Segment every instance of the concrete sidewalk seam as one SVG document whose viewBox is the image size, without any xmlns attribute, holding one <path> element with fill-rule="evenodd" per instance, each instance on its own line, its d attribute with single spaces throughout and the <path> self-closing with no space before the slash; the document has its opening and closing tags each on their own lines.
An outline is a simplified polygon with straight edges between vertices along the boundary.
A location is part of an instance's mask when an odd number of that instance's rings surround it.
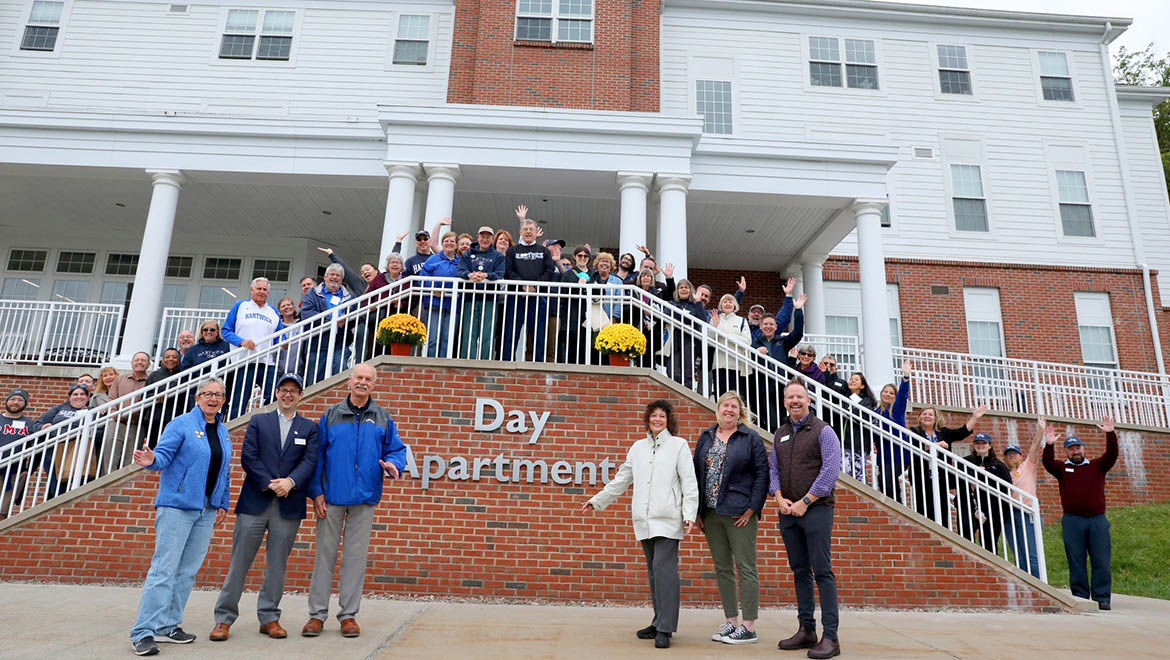
<svg viewBox="0 0 1170 660">
<path fill-rule="evenodd" d="M 372 660 L 383 651 L 389 647 L 391 643 L 401 635 L 409 626 L 429 609 L 431 603 L 425 603 L 413 613 L 404 621 L 376 648 L 364 659 L 367 660 Z"/>
</svg>

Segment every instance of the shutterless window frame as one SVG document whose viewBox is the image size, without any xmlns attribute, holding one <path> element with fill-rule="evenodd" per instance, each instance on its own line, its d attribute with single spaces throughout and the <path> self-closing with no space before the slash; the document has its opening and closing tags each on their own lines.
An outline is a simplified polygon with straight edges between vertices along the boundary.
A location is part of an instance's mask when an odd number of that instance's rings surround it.
<svg viewBox="0 0 1170 660">
<path fill-rule="evenodd" d="M 734 135 L 735 123 L 734 100 L 734 85 L 732 80 L 717 80 L 702 78 L 694 80 L 694 88 L 696 113 L 703 117 L 703 133 L 713 135 Z M 712 98 L 709 102 L 721 107 L 718 108 L 707 108 L 708 102 L 703 100 L 703 91 L 710 95 L 726 93 L 726 101 Z M 718 93 L 713 87 L 720 86 Z M 708 87 L 704 91 L 704 83 Z M 712 130 L 716 128 L 727 130 Z"/>
<path fill-rule="evenodd" d="M 178 255 L 169 255 L 167 261 L 164 273 L 166 278 L 179 279 L 191 279 L 193 273 L 194 261 L 194 256 Z"/>
<path fill-rule="evenodd" d="M 1044 104 L 1054 104 L 1067 107 L 1077 107 L 1079 101 L 1076 91 L 1077 85 L 1073 70 L 1073 62 L 1068 51 L 1037 49 L 1032 52 L 1036 76 L 1036 84 L 1039 101 Z M 1054 80 L 1066 80 L 1068 84 L 1067 98 L 1048 98 L 1049 94 L 1045 88 L 1045 79 Z M 1064 57 L 1064 74 L 1050 73 L 1044 73 L 1044 54 L 1058 54 Z"/>
<path fill-rule="evenodd" d="M 273 65 L 294 65 L 300 33 L 301 10 L 293 8 L 232 6 L 223 8 L 213 55 L 213 62 L 225 64 L 249 62 Z M 224 56 L 224 44 L 227 37 L 248 37 L 252 39 L 247 57 L 242 53 L 232 56 Z M 291 25 L 287 31 L 276 31 L 266 27 L 266 19 L 269 13 L 292 13 Z M 256 19 L 249 29 L 229 29 L 232 12 L 256 12 Z M 277 43 L 287 43 L 287 57 L 275 57 L 261 52 L 265 45 Z"/>
<path fill-rule="evenodd" d="M 239 257 L 210 255 L 204 257 L 204 263 L 201 272 L 203 280 L 219 282 L 232 282 L 239 283 L 243 270 L 243 258 Z M 218 263 L 212 265 L 213 260 L 220 262 L 235 262 L 235 277 L 218 277 L 208 273 L 210 268 L 220 268 L 225 267 Z"/>
<path fill-rule="evenodd" d="M 993 231 L 988 200 L 986 176 L 984 170 L 984 164 L 979 162 L 955 161 L 947 163 L 947 180 L 953 231 L 968 234 L 989 234 Z M 977 229 L 963 228 L 959 226 L 959 217 L 958 206 L 954 203 L 959 200 L 981 202 L 983 214 L 984 229 Z M 959 194 L 955 184 L 955 167 L 972 167 L 978 170 L 979 177 L 980 195 L 972 195 L 963 190 L 963 194 Z"/>
<path fill-rule="evenodd" d="M 432 14 L 401 13 L 396 15 L 394 23 L 394 32 L 391 46 L 390 61 L 391 65 L 395 67 L 424 69 L 431 66 L 433 57 L 434 26 L 437 16 Z M 398 53 L 400 43 L 405 44 L 422 44 L 423 52 L 423 58 L 422 62 L 414 61 L 399 60 Z M 426 19 L 425 36 L 421 37 L 415 34 L 402 37 L 403 19 L 420 19 Z"/>
<path fill-rule="evenodd" d="M 1106 368 L 1119 368 L 1119 358 L 1109 292 L 1074 291 L 1074 310 L 1077 316 L 1078 338 L 1082 354 L 1082 363 L 1088 366 L 1094 366 Z M 1108 343 L 1112 357 L 1112 361 L 1090 361 L 1085 353 L 1086 339 L 1085 330 L 1106 330 L 1108 335 Z M 1081 309 L 1092 305 L 1098 305 L 1102 306 L 1104 325 L 1089 323 L 1081 315 Z"/>
<path fill-rule="evenodd" d="M 109 252 L 106 256 L 105 265 L 102 273 L 107 276 L 122 276 L 131 277 L 135 276 L 140 259 L 140 255 L 136 253 Z M 128 268 L 130 272 L 120 272 Z M 112 268 L 116 272 L 110 272 Z"/>
<path fill-rule="evenodd" d="M 828 36 L 821 34 L 802 34 L 805 57 L 807 64 L 805 81 L 808 88 L 816 90 L 828 89 L 851 90 L 862 90 L 866 92 L 881 92 L 881 61 L 878 39 L 869 37 L 835 36 Z M 835 66 L 835 71 L 832 75 L 833 80 L 841 84 L 819 84 L 814 81 L 814 65 Z M 851 79 L 855 79 L 861 70 L 872 71 L 873 87 L 849 84 Z M 835 41 L 835 57 L 826 57 L 827 53 L 820 43 L 814 50 L 813 39 Z M 867 54 L 872 54 L 872 61 L 868 58 L 850 57 L 850 48 L 856 55 L 858 43 Z"/>
<path fill-rule="evenodd" d="M 253 280 L 259 277 L 264 277 L 272 283 L 286 283 L 290 282 L 291 275 L 292 261 L 288 259 L 260 257 L 253 259 L 252 268 L 252 276 L 249 281 Z M 274 268 L 276 270 L 264 270 Z M 283 278 L 279 276 L 283 273 Z"/>
<path fill-rule="evenodd" d="M 936 90 L 940 96 L 948 98 L 974 98 L 975 90 L 971 60 L 971 55 L 967 46 L 963 44 L 937 43 L 933 45 L 937 69 L 936 82 Z M 946 90 L 948 83 L 952 84 L 956 81 L 944 82 L 943 78 L 945 73 L 954 74 L 963 74 L 965 78 L 966 91 L 955 92 Z M 949 52 L 944 56 L 944 49 L 959 49 L 960 52 L 954 53 Z M 963 66 L 958 66 L 959 62 L 955 61 L 954 57 L 961 57 Z M 960 87 L 964 84 L 960 77 Z"/>
<path fill-rule="evenodd" d="M 62 250 L 58 252 L 55 272 L 59 274 L 93 274 L 96 267 L 96 259 L 97 253 L 93 251 Z"/>
<path fill-rule="evenodd" d="M 549 11 L 531 11 L 531 5 L 542 2 L 538 0 L 516 0 L 513 35 L 516 41 L 525 41 L 548 42 L 554 45 L 558 43 L 587 44 L 594 44 L 596 39 L 596 0 L 549 0 Z M 562 21 L 571 22 L 588 22 L 589 34 L 587 39 L 566 39 L 560 38 L 560 25 Z M 544 38 L 520 35 L 521 20 L 549 20 L 549 38 Z M 586 1 L 590 4 L 589 16 L 562 12 L 561 6 L 562 2 L 572 3 Z M 520 10 L 522 3 L 529 4 L 529 11 Z"/>
<path fill-rule="evenodd" d="M 18 38 L 14 40 L 14 52 L 24 56 L 59 56 L 73 0 L 28 0 L 24 5 L 21 16 L 21 29 Z M 29 28 L 41 30 L 54 30 L 52 48 L 38 47 L 26 47 L 29 37 Z M 60 6 L 60 14 L 56 21 L 36 20 L 33 11 L 38 2 L 46 2 Z M 38 34 L 47 34 L 45 31 Z"/>
<path fill-rule="evenodd" d="M 35 248 L 10 248 L 6 265 L 6 272 L 15 273 L 44 273 L 48 262 L 48 250 Z M 25 262 L 30 262 L 25 266 Z"/>
<path fill-rule="evenodd" d="M 1057 203 L 1057 215 L 1060 237 L 1067 239 L 1097 239 L 1096 220 L 1093 211 L 1092 196 L 1089 185 L 1089 178 L 1087 170 L 1070 167 L 1054 167 L 1052 171 Z M 1087 213 L 1089 234 L 1070 233 L 1068 229 L 1070 220 L 1066 220 L 1066 209 L 1071 212 L 1075 209 L 1084 209 Z M 1065 192 L 1068 187 L 1061 185 L 1061 173 L 1079 175 L 1080 179 L 1080 187 L 1083 193 L 1083 200 L 1077 199 L 1066 199 Z M 1071 221 L 1080 221 L 1082 218 L 1071 218 Z"/>
</svg>

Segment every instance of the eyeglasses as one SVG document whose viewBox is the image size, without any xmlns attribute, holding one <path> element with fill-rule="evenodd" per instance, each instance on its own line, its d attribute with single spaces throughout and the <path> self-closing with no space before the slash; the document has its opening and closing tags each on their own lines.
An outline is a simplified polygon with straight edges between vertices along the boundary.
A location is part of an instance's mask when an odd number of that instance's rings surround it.
<svg viewBox="0 0 1170 660">
<path fill-rule="evenodd" d="M 299 389 L 287 388 L 281 388 L 276 391 L 280 394 L 300 394 L 301 391 Z"/>
<path fill-rule="evenodd" d="M 837 363 L 833 362 L 827 361 L 822 361 L 822 364 L 827 367 L 835 367 Z"/>
<path fill-rule="evenodd" d="M 221 392 L 201 392 L 196 396 L 199 396 L 208 399 L 222 399 L 226 398 L 226 394 Z"/>
<path fill-rule="evenodd" d="M 587 259 L 591 256 L 589 254 L 581 253 L 583 254 L 579 254 L 575 255 L 575 258 L 580 259 Z"/>
<path fill-rule="evenodd" d="M 798 354 L 801 356 L 815 358 L 815 353 L 803 352 L 802 352 Z"/>
<path fill-rule="evenodd" d="M 205 328 L 200 331 L 204 334 L 209 333 L 214 333 L 218 332 L 218 330 L 214 328 Z"/>
</svg>

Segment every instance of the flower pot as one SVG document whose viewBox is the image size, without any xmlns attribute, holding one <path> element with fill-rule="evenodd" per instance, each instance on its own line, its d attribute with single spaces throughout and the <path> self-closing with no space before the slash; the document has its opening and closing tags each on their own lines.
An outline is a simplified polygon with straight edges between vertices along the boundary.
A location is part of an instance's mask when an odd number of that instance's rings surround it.
<svg viewBox="0 0 1170 660">
<path fill-rule="evenodd" d="M 390 354 L 393 356 L 408 356 L 411 354 L 413 346 L 411 344 L 403 343 L 390 343 Z"/>
<path fill-rule="evenodd" d="M 626 367 L 630 366 L 630 358 L 624 355 L 612 354 L 611 352 L 608 356 L 610 366 L 617 366 Z"/>
</svg>

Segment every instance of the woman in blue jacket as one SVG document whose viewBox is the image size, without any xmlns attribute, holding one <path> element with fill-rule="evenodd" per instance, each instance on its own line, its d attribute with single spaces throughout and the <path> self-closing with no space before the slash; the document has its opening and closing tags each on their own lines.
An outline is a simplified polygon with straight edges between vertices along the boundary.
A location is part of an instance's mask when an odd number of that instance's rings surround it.
<svg viewBox="0 0 1170 660">
<path fill-rule="evenodd" d="M 898 480 L 909 459 L 909 450 L 883 436 L 878 436 L 879 450 L 877 454 L 881 490 L 886 497 L 904 502 L 904 498 L 899 498 Z M 908 359 L 902 363 L 902 380 L 896 389 L 893 383 L 884 385 L 879 395 L 880 400 L 875 412 L 883 418 L 903 427 L 906 426 L 906 413 L 910 389 L 911 363 Z M 893 431 L 892 425 L 883 423 L 882 427 L 888 431 Z"/>
<path fill-rule="evenodd" d="M 427 330 L 427 357 L 448 356 L 448 339 L 451 320 L 453 290 L 440 290 L 422 300 L 427 309 L 423 320 Z M 419 276 L 457 279 L 459 258 L 456 252 L 456 233 L 449 231 L 441 237 L 441 251 L 437 254 L 431 255 L 423 265 Z M 428 281 L 424 284 L 431 288 L 453 289 L 454 282 Z"/>
<path fill-rule="evenodd" d="M 232 451 L 230 438 L 219 413 L 225 399 L 225 386 L 218 378 L 209 378 L 200 384 L 196 395 L 197 407 L 168 424 L 154 451 L 147 445 L 134 452 L 134 462 L 147 469 L 161 472 L 156 499 L 155 549 L 144 585 L 136 622 L 129 633 L 136 655 L 158 654 L 157 642 L 190 643 L 196 638 L 180 628 L 184 608 L 208 548 L 213 528 L 225 520 L 229 501 L 229 472 Z"/>
</svg>

